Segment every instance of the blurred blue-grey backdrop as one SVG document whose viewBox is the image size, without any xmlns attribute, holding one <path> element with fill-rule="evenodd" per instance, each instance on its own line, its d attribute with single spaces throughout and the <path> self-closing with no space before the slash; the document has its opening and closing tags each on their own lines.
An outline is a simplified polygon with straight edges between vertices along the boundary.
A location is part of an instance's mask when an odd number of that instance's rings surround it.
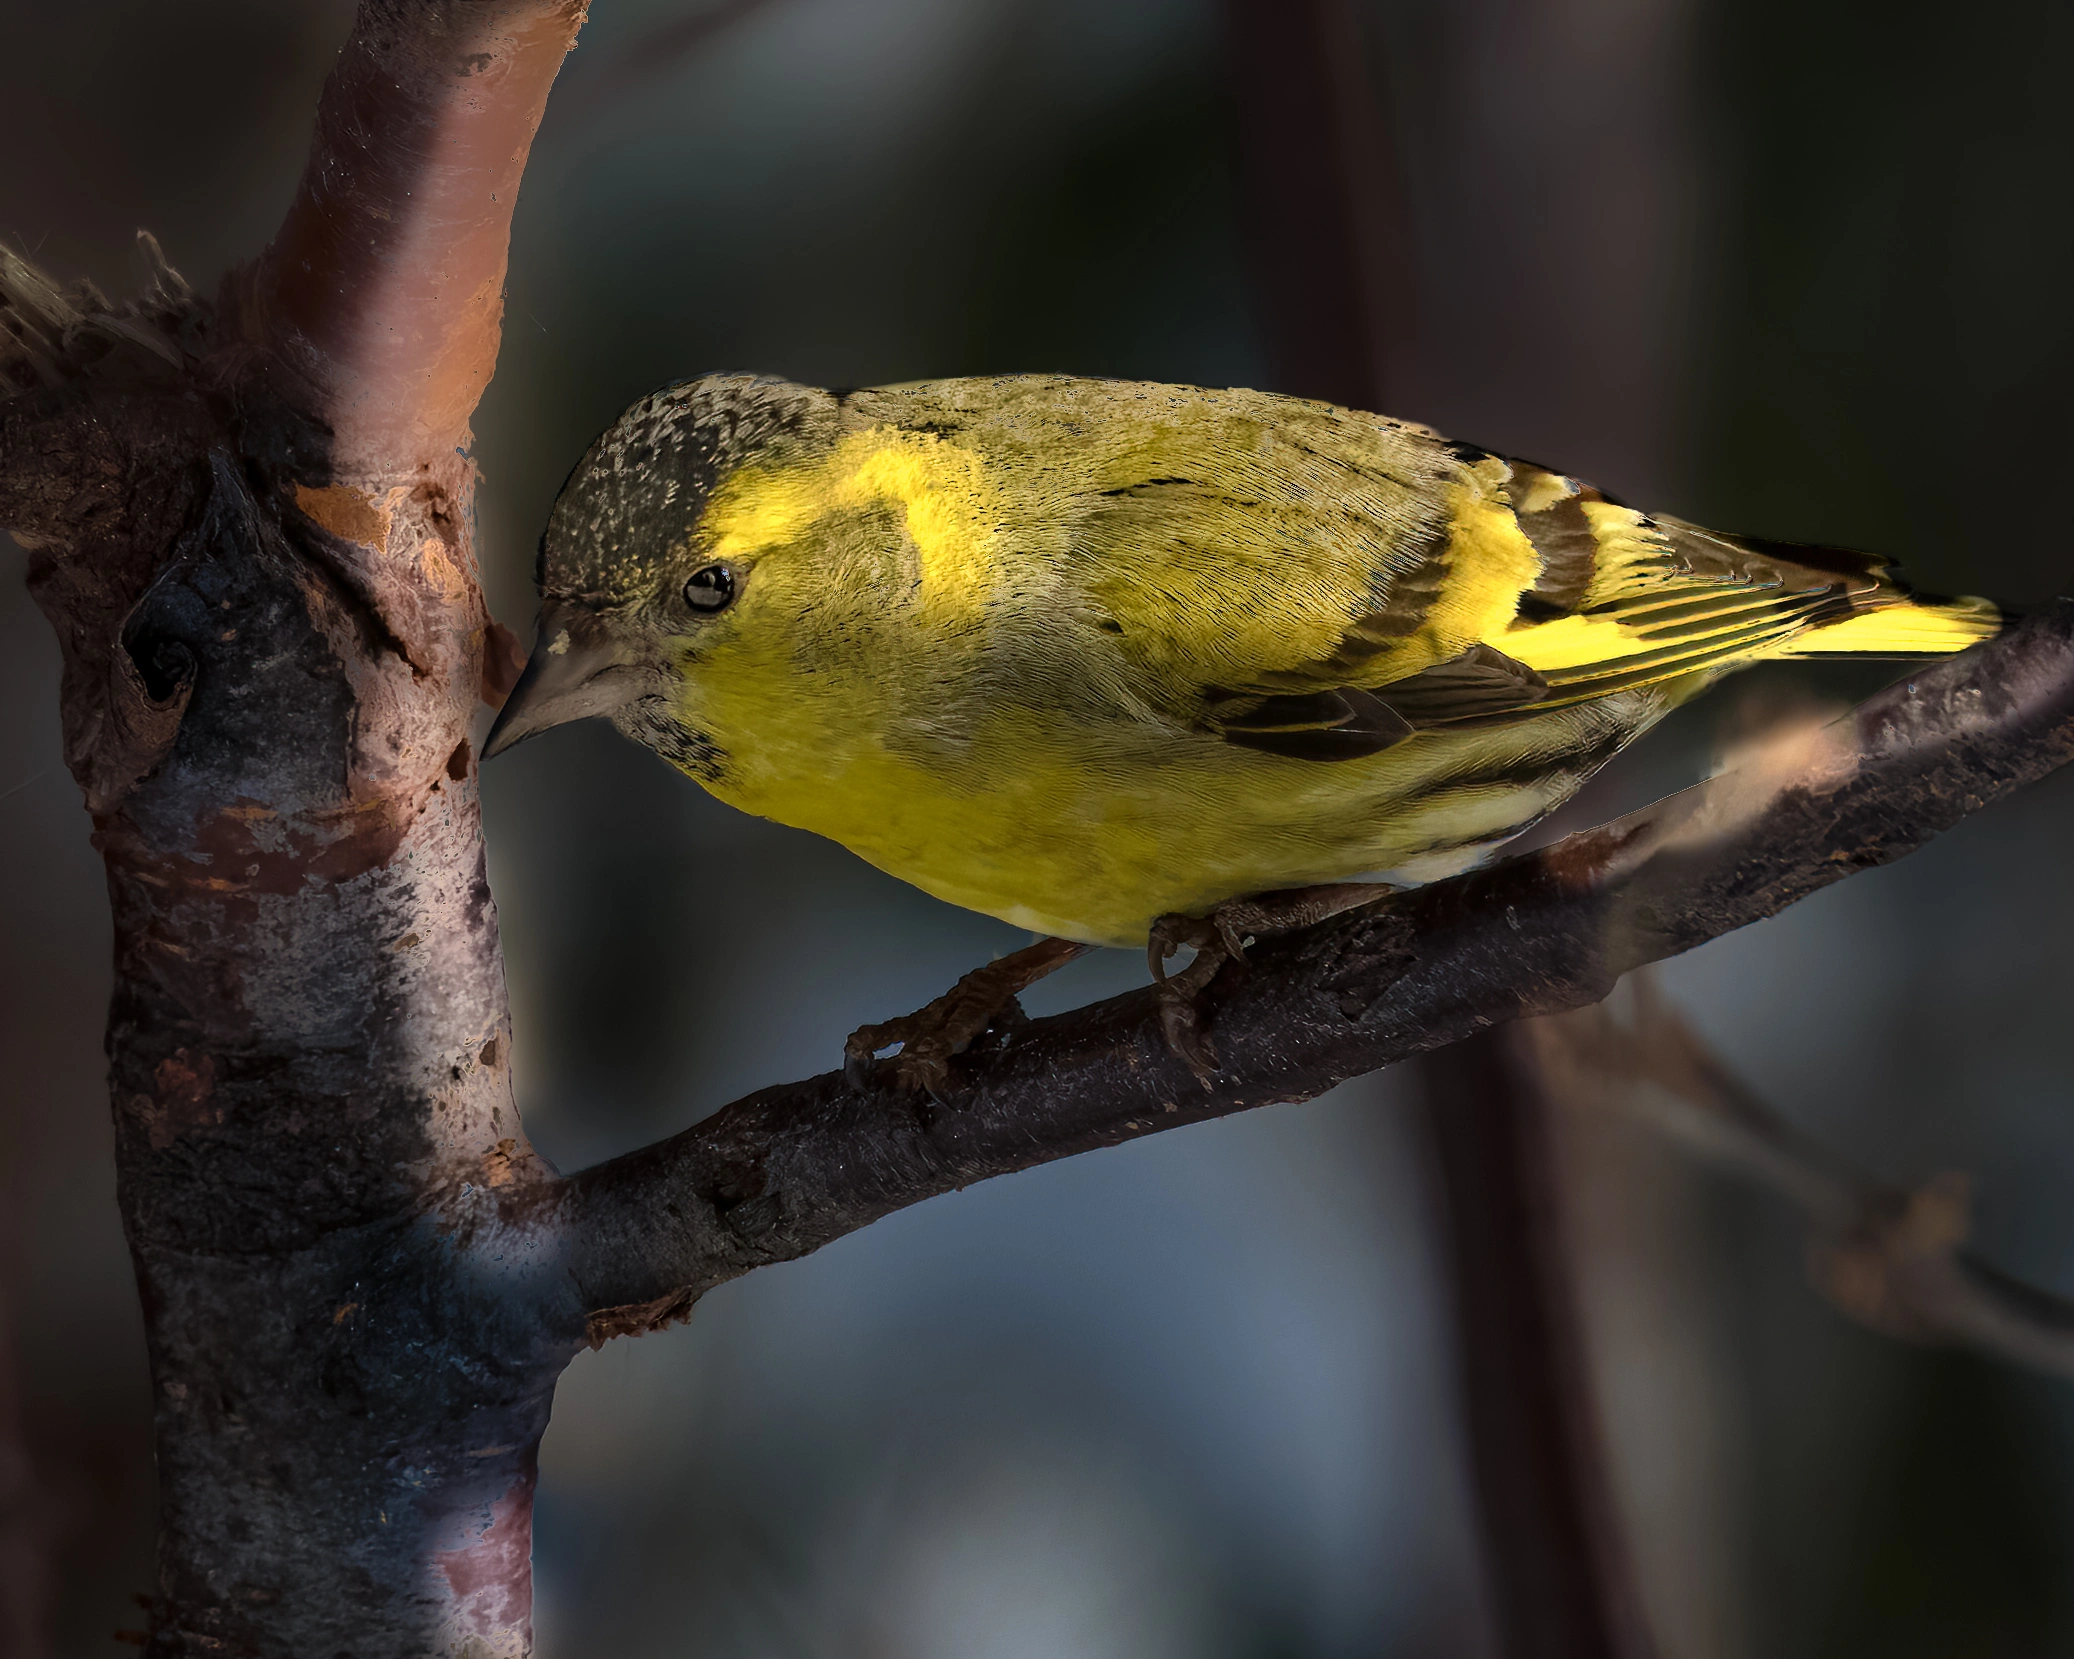
<svg viewBox="0 0 2074 1659">
<path fill-rule="evenodd" d="M 949 1196 L 709 1297 L 688 1327 L 584 1357 L 565 1381 L 545 1453 L 539 1541 L 542 1654 L 829 1659 L 1334 1659 L 1485 1652 L 1422 1162 L 1403 1085 L 1387 1074 L 1322 1101 L 1168 1135 Z M 2074 105 L 2059 89 L 2074 13 L 2050 0 L 1995 0 L 1963 12 L 1911 0 L 1362 0 L 1354 7 L 1399 240 L 1371 253 L 1401 308 L 1386 354 L 1392 410 L 1723 527 L 1885 549 L 1931 585 L 2022 600 L 2064 580 L 2074 352 Z M 697 0 L 601 0 L 544 124 L 518 215 L 500 373 L 478 420 L 481 552 L 497 612 L 525 631 L 531 546 L 562 477 L 600 426 L 655 383 L 711 368 L 753 367 L 827 385 L 1024 368 L 1262 385 L 1275 373 L 1253 310 L 1234 109 L 1250 65 L 1226 53 L 1216 0 L 767 0 L 685 45 Z M 1655 1625 L 1674 1657 L 2049 1655 L 2074 1651 L 2074 1390 L 1971 1359 L 1902 1349 L 1851 1327 L 1803 1287 L 1790 1219 L 1617 1123 L 1582 1119 L 1561 1138 L 1603 1414 Z M 1018 935 L 922 898 L 825 843 L 732 814 L 606 729 L 574 728 L 500 759 L 483 784 L 528 1128 L 564 1168 L 649 1140 L 760 1084 L 827 1068 L 852 1026 L 914 1007 Z M 1962 1167 L 1980 1177 L 1982 1247 L 2003 1265 L 2074 1291 L 2074 1089 L 2064 1057 L 2074 789 L 2053 783 L 1911 859 L 1672 965 L 1666 985 L 1779 1106 L 1896 1180 Z M 150 1579 L 149 1395 L 109 1172 L 99 1041 L 108 952 L 98 864 L 57 752 L 55 648 L 14 580 L 0 586 L 0 1031 L 0 1418 L 13 1375 L 31 1464 L 21 1499 L 47 1543 L 53 1652 L 100 1655 Z M 260 246 L 293 187 L 316 90 L 351 16 L 343 0 L 82 0 L 12 15 L 0 78 L 0 230 L 51 268 L 122 292 L 130 231 L 147 224 L 199 286 Z M 1752 704 L 1844 698 L 1878 682 L 1864 672 L 1755 676 L 1683 717 L 1598 782 L 1572 821 L 1690 780 Z M 1109 952 L 1041 990 L 1047 1008 L 1136 982 L 1143 965 Z"/>
</svg>

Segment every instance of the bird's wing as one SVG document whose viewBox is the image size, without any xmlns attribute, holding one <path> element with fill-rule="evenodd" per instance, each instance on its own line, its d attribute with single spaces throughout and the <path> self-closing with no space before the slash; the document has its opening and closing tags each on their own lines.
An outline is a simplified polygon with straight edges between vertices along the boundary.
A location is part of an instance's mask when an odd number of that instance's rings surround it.
<svg viewBox="0 0 2074 1659">
<path fill-rule="evenodd" d="M 1073 538 L 1092 573 L 1088 591 L 1125 654 L 1196 723 L 1236 744 L 1304 758 L 1343 759 L 1378 751 L 1439 720 L 1497 713 L 1547 695 L 1538 677 L 1495 644 L 1542 564 L 1518 528 L 1503 493 L 1504 463 L 1459 450 L 1425 429 L 1294 400 L 1221 393 L 1200 410 L 1163 411 L 1160 423 L 1102 458 L 1090 509 Z"/>
<path fill-rule="evenodd" d="M 1720 534 L 1669 516 L 1641 514 L 1573 479 L 1515 460 L 1507 488 L 1519 526 L 1541 556 L 1543 574 L 1522 595 L 1517 616 L 1497 643 L 1547 682 L 1546 708 L 1774 657 L 1849 656 L 1908 658 L 1950 654 L 1994 633 L 2000 617 L 1984 600 L 1920 600 L 1890 574 L 1885 560 L 1860 552 Z"/>
<path fill-rule="evenodd" d="M 979 452 L 1015 483 L 1016 540 L 1055 547 L 1072 570 L 1063 599 L 1113 635 L 1133 678 L 1131 696 L 1239 745 L 1320 761 L 1376 753 L 1425 728 L 1516 721 L 1547 709 L 1782 654 L 1945 654 L 1993 632 L 1991 607 L 1916 604 L 1872 556 L 1719 536 L 1675 519 L 1641 514 L 1558 472 L 1447 441 L 1421 427 L 1320 404 L 1256 393 L 1050 377 L 1006 377 L 859 394 L 856 415 Z"/>
<path fill-rule="evenodd" d="M 1637 512 L 1560 473 L 1428 439 L 1434 470 L 1398 481 L 1393 523 L 1373 522 L 1378 480 L 1366 479 L 1334 506 L 1280 503 L 1275 541 L 1303 549 L 1297 557 L 1261 558 L 1256 504 L 1227 494 L 1212 498 L 1197 480 L 1151 480 L 1130 490 L 1174 536 L 1140 533 L 1137 546 L 1172 550 L 1140 567 L 1139 578 L 1180 586 L 1169 572 L 1183 549 L 1211 550 L 1217 585 L 1250 584 L 1219 603 L 1138 606 L 1138 615 L 1170 618 L 1161 653 L 1194 661 L 1222 657 L 1215 672 L 1201 672 L 1201 724 L 1233 743 L 1300 759 L 1338 760 L 1379 752 L 1426 728 L 1497 725 L 1606 695 L 1717 672 L 1772 655 L 1946 655 L 1992 633 L 1997 614 L 1979 601 L 1916 602 L 1873 555 L 1720 535 L 1680 520 Z M 1229 660 L 1250 638 L 1295 614 L 1302 622 L 1238 665 Z M 1289 662 L 1286 644 L 1300 630 L 1314 645 L 1301 661 Z M 1219 639 L 1207 651 L 1195 639 L 1215 628 Z"/>
</svg>

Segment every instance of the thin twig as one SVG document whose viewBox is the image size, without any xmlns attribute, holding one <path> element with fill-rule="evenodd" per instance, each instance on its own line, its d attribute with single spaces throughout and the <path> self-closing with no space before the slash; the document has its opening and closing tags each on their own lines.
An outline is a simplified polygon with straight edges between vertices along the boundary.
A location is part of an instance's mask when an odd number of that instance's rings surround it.
<svg viewBox="0 0 2074 1659">
<path fill-rule="evenodd" d="M 1568 1104 L 1605 1103 L 1630 1111 L 1690 1151 L 1775 1191 L 1799 1209 L 1808 1228 L 1810 1278 L 1847 1315 L 1887 1335 L 1922 1343 L 1959 1345 L 2057 1375 L 2074 1377 L 2074 1303 L 2009 1277 L 1968 1253 L 1970 1182 L 1964 1175 L 1944 1172 L 1913 1191 L 1882 1183 L 1806 1134 L 1772 1109 L 1655 990 L 1646 975 L 1635 980 L 1631 1018 L 1623 1020 L 1610 1002 L 1525 1026 L 1557 1093 Z"/>
</svg>

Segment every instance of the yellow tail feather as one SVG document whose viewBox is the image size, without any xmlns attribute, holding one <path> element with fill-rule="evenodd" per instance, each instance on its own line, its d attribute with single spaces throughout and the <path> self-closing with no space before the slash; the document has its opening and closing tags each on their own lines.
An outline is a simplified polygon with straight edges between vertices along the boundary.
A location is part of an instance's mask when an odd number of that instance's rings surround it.
<svg viewBox="0 0 2074 1659">
<path fill-rule="evenodd" d="M 1994 635 L 2001 625 L 2001 615 L 1992 603 L 1976 597 L 1930 603 L 1897 598 L 1895 603 L 1865 610 L 1832 624 L 1807 629 L 1780 643 L 1765 654 L 1782 659 L 1814 659 L 1850 656 L 1934 657 L 1954 654 Z"/>
</svg>

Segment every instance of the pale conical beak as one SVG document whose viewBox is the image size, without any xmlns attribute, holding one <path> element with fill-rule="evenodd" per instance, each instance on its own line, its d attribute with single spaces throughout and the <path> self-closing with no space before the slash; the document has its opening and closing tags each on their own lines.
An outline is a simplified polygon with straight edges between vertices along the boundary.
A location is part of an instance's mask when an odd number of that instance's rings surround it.
<svg viewBox="0 0 2074 1659">
<path fill-rule="evenodd" d="M 489 759 L 543 730 L 587 718 L 609 715 L 637 698 L 653 677 L 652 670 L 610 639 L 596 614 L 578 606 L 552 603 L 543 607 L 533 650 L 525 668 L 485 740 L 482 758 Z"/>
</svg>

